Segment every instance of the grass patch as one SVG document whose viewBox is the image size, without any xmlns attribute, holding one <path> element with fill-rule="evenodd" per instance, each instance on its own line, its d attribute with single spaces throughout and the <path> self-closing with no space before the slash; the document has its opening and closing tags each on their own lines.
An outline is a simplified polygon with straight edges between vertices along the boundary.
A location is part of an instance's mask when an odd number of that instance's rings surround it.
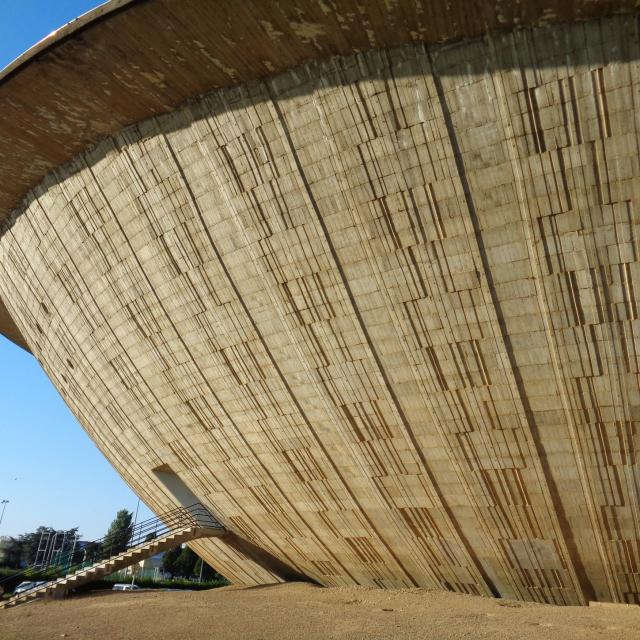
<svg viewBox="0 0 640 640">
<path fill-rule="evenodd" d="M 150 578 L 136 578 L 135 582 L 140 588 L 151 589 L 176 589 L 205 590 L 229 585 L 230 583 L 223 578 L 200 582 L 195 582 L 185 579 L 163 580 L 155 581 Z M 56 579 L 59 574 L 53 576 L 49 573 L 33 571 L 26 575 L 22 574 L 0 585 L 4 588 L 4 594 L 0 595 L 1 600 L 11 597 L 13 591 L 18 584 L 24 581 L 35 581 Z M 76 593 L 102 589 L 111 589 L 115 583 L 131 583 L 131 577 L 123 578 L 112 575 L 104 578 L 95 580 L 76 589 Z M 7 578 L 18 572 L 19 570 L 0 567 L 0 580 Z"/>
<path fill-rule="evenodd" d="M 151 589 L 172 589 L 195 590 L 204 590 L 226 586 L 230 584 L 225 578 L 213 580 L 205 581 L 201 583 L 184 579 L 164 580 L 155 581 L 150 578 L 136 578 L 135 582 L 140 588 Z M 130 577 L 124 579 L 113 576 L 109 576 L 95 581 L 78 588 L 76 592 L 81 593 L 86 591 L 110 589 L 117 583 L 131 583 Z"/>
</svg>

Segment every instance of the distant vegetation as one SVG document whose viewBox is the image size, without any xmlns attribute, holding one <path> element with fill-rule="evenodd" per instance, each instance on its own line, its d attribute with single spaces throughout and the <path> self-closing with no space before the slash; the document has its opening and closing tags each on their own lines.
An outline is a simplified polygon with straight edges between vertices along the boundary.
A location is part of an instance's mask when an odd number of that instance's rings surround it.
<svg viewBox="0 0 640 640">
<path fill-rule="evenodd" d="M 33 532 L 23 534 L 17 537 L 8 537 L 0 542 L 0 567 L 9 567 L 15 569 L 31 565 L 35 562 L 39 543 L 43 534 L 56 532 L 53 528 L 45 526 L 40 526 Z M 78 526 L 66 531 L 68 539 L 71 541 L 78 531 Z"/>
<path fill-rule="evenodd" d="M 142 587 L 155 588 L 180 588 L 203 589 L 227 585 L 227 581 L 211 567 L 205 563 L 189 548 L 179 546 L 166 552 L 163 558 L 162 571 L 171 575 L 174 579 L 154 581 L 150 578 L 136 578 L 136 584 Z M 42 534 L 56 533 L 52 527 L 40 526 L 34 531 L 0 541 L 0 580 L 13 574 L 20 569 L 31 566 L 35 561 Z M 132 513 L 124 509 L 118 512 L 111 524 L 103 541 L 79 545 L 63 571 L 68 571 L 72 566 L 106 550 L 110 556 L 126 549 L 132 526 Z M 11 591 L 21 581 L 26 579 L 45 580 L 60 574 L 61 567 L 52 566 L 45 570 L 28 570 L 28 576 L 22 575 L 18 578 L 16 584 L 8 583 L 3 584 L 5 592 Z M 111 588 L 114 582 L 123 581 L 115 575 L 86 585 L 88 589 Z M 72 548 L 72 542 L 79 529 L 75 527 L 66 531 L 69 542 L 68 553 Z M 203 582 L 193 582 L 201 577 Z M 108 541 L 108 549 L 102 547 Z M 153 533 L 147 537 L 153 539 Z"/>
<path fill-rule="evenodd" d="M 204 590 L 226 586 L 230 584 L 225 578 L 221 577 L 219 579 L 207 580 L 200 583 L 195 580 L 180 579 L 160 580 L 155 581 L 151 578 L 136 578 L 135 584 L 144 589 L 170 589 L 193 590 Z M 111 589 L 114 583 L 130 582 L 130 577 L 126 579 L 111 576 L 106 578 L 94 581 L 81 587 L 77 591 L 79 592 Z"/>
<path fill-rule="evenodd" d="M 202 567 L 202 560 L 188 547 L 177 546 L 173 549 L 167 551 L 163 557 L 162 564 L 163 571 L 170 574 L 175 578 L 199 578 L 202 569 L 202 581 L 222 581 L 226 582 L 224 578 L 205 562 Z"/>
</svg>

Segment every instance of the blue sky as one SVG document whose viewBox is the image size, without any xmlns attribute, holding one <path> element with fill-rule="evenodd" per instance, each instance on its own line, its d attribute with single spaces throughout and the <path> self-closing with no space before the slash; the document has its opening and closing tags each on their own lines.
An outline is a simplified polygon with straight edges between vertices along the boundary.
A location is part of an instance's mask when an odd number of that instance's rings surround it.
<svg viewBox="0 0 640 640">
<path fill-rule="evenodd" d="M 10 500 L 0 527 L 0 535 L 15 535 L 33 530 L 41 524 L 65 529 L 78 525 L 85 539 L 95 539 L 104 535 L 117 510 L 123 508 L 135 511 L 137 499 L 89 439 L 33 357 L 0 335 L 0 499 Z M 95 0 L 0 0 L 0 68 L 4 67 L 27 49 L 52 31 L 101 3 Z M 149 517 L 150 513 L 142 503 L 139 518 Z"/>
</svg>

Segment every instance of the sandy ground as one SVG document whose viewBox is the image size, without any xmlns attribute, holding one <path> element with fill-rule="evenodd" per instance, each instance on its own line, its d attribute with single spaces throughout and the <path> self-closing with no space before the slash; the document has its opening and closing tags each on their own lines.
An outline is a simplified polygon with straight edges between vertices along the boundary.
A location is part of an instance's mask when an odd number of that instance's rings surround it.
<svg viewBox="0 0 640 640">
<path fill-rule="evenodd" d="M 470 638 L 515 639 L 607 640 L 640 638 L 640 607 L 600 606 L 587 608 L 540 605 L 420 590 L 387 591 L 359 588 L 324 589 L 306 584 L 290 584 L 248 588 L 229 587 L 200 592 L 95 593 L 63 601 L 39 602 L 0 612 L 0 640 L 33 640 L 63 638 L 78 640 L 286 640 L 290 639 L 323 640 L 336 638 L 341 640 L 424 639 L 442 640 Z"/>
</svg>

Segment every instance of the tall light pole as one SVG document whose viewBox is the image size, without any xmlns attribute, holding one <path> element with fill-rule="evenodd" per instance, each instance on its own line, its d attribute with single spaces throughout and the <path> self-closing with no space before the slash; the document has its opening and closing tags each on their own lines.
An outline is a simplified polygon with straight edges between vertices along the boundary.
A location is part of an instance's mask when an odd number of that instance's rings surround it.
<svg viewBox="0 0 640 640">
<path fill-rule="evenodd" d="M 6 499 L 2 499 L 4 500 L 0 501 L 0 504 L 2 504 L 2 510 L 0 514 L 0 524 L 1 526 L 2 522 L 4 515 L 6 507 L 6 506 L 9 502 L 10 501 Z"/>
<path fill-rule="evenodd" d="M 135 535 L 135 529 L 137 522 L 138 513 L 140 504 L 140 499 L 138 496 L 138 499 L 135 513 L 133 529 L 132 530 L 132 535 Z M 133 589 L 133 587 L 135 583 L 135 565 L 132 565 L 131 570 L 132 568 L 132 578 L 131 585 Z"/>
</svg>

